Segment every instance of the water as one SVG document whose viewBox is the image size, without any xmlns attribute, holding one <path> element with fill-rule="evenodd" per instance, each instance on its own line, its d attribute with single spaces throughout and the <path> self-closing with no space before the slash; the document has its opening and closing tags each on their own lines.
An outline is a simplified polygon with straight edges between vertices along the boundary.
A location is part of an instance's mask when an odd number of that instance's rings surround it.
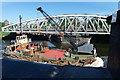
<svg viewBox="0 0 120 80">
<path fill-rule="evenodd" d="M 108 56 L 109 52 L 109 44 L 105 43 L 95 43 L 94 45 L 97 50 L 98 57 L 99 56 Z"/>
<path fill-rule="evenodd" d="M 95 48 L 96 48 L 97 52 L 97 55 L 100 56 L 108 56 L 109 51 L 108 47 L 110 46 L 106 43 L 93 43 Z M 61 43 L 54 43 L 56 42 L 52 43 L 55 44 L 58 48 L 62 49 L 66 49 L 70 47 L 71 49 L 72 47 L 72 45 L 68 43 L 64 43 L 60 44 Z"/>
</svg>

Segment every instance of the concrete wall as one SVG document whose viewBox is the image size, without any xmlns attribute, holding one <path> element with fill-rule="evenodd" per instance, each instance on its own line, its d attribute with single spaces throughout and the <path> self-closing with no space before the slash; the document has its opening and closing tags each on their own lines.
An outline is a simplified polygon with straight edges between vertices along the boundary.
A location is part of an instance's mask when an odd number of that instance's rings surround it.
<svg viewBox="0 0 120 80">
<path fill-rule="evenodd" d="M 119 78 L 120 70 L 120 22 L 119 24 L 120 20 L 120 11 L 117 11 L 117 18 L 116 22 L 112 23 L 111 24 L 111 28 L 110 41 L 109 50 L 108 63 L 108 67 L 111 72 L 113 76 L 113 77 L 118 78 Z M 112 18 L 110 15 L 108 19 L 109 19 L 110 22 L 112 19 Z"/>
</svg>

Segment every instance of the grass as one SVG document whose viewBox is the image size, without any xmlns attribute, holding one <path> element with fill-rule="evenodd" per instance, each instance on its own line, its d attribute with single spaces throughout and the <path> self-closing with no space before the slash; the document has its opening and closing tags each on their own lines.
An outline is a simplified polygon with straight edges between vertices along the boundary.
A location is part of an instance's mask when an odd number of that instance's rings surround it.
<svg viewBox="0 0 120 80">
<path fill-rule="evenodd" d="M 6 36 L 10 34 L 10 32 L 4 32 L 0 31 L 0 39 L 4 36 Z"/>
<path fill-rule="evenodd" d="M 2 31 L 0 31 L 0 40 L 2 37 Z"/>
<path fill-rule="evenodd" d="M 5 36 L 6 36 L 10 34 L 10 32 L 4 32 L 0 31 L 0 45 L 2 42 L 2 37 Z"/>
</svg>

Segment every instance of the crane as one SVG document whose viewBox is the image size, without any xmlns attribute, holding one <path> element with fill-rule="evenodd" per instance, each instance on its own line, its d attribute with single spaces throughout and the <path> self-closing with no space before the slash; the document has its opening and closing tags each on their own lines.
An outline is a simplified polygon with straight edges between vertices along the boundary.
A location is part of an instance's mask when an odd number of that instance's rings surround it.
<svg viewBox="0 0 120 80">
<path fill-rule="evenodd" d="M 76 45 L 73 39 L 73 37 L 72 39 L 70 35 L 69 35 L 64 31 L 62 31 L 62 30 L 60 26 L 54 21 L 52 17 L 50 17 L 45 11 L 44 12 L 40 6 L 38 9 L 37 7 L 37 11 L 40 11 L 44 17 L 48 20 L 49 24 L 50 22 L 52 26 L 53 25 L 54 28 L 61 34 L 63 32 L 65 36 L 66 36 L 66 40 L 70 42 L 69 43 L 74 47 L 72 48 L 77 49 L 78 46 Z M 79 44 L 79 46 L 81 46 L 85 44 L 86 43 L 83 43 Z M 58 28 L 59 28 L 59 29 L 58 30 Z"/>
</svg>

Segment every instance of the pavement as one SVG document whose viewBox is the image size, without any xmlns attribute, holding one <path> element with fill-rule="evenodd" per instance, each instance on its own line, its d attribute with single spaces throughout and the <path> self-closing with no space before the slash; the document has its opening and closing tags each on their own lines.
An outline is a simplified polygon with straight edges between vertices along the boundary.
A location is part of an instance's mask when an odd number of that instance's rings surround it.
<svg viewBox="0 0 120 80">
<path fill-rule="evenodd" d="M 2 72 L 3 76 L 2 74 L 3 79 L 10 78 L 16 78 L 20 79 L 27 78 L 53 78 L 51 79 L 56 78 L 65 78 L 74 79 L 85 78 L 89 78 L 98 80 L 98 78 L 103 79 L 103 78 L 108 79 L 112 78 L 110 72 L 106 69 L 108 68 L 96 67 L 86 67 L 70 66 L 60 66 L 45 64 L 31 62 L 19 60 L 17 60 L 5 58 L 6 59 L 1 59 L 2 61 Z"/>
</svg>

